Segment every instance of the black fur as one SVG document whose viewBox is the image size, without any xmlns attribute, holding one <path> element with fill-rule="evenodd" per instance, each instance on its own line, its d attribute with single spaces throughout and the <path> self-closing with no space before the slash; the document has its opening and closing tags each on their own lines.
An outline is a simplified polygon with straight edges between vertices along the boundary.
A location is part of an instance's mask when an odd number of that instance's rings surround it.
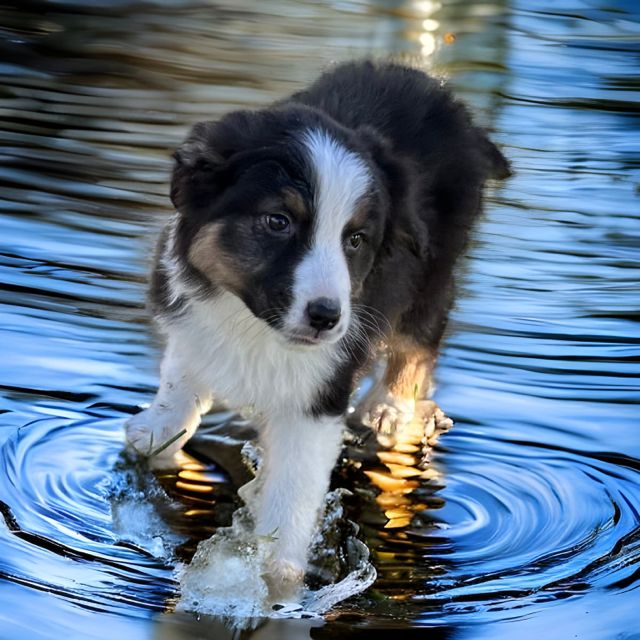
<svg viewBox="0 0 640 640">
<path fill-rule="evenodd" d="M 361 301 L 388 321 L 395 331 L 412 337 L 417 343 L 435 351 L 443 334 L 453 295 L 453 270 L 455 262 L 467 245 L 470 229 L 481 211 L 482 189 L 487 178 L 503 179 L 511 175 L 508 163 L 483 130 L 474 126 L 466 108 L 437 81 L 416 70 L 397 65 L 356 62 L 342 65 L 325 74 L 308 89 L 295 95 L 283 104 L 302 103 L 320 109 L 341 124 L 363 135 L 383 176 L 390 201 L 391 218 L 372 270 L 365 283 Z M 353 362 L 350 372 L 340 371 L 320 395 L 314 413 L 340 413 L 347 408 L 348 394 L 341 394 L 340 401 L 336 401 L 336 389 L 353 386 L 352 378 L 363 362 Z"/>
</svg>

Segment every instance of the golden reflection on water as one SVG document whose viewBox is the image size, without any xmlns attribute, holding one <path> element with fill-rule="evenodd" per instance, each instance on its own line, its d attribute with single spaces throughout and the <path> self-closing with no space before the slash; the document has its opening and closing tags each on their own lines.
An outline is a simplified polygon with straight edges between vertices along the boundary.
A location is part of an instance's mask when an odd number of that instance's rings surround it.
<svg viewBox="0 0 640 640">
<path fill-rule="evenodd" d="M 390 440 L 388 436 L 377 435 L 367 429 L 362 444 L 347 446 L 334 478 L 333 486 L 345 488 L 364 499 L 364 538 L 375 546 L 404 539 L 402 529 L 410 526 L 416 514 L 441 506 L 440 502 L 424 497 L 442 487 L 442 474 L 430 464 L 430 454 L 442 430 L 436 429 L 433 420 L 425 425 L 422 420 L 415 420 Z M 239 447 L 225 445 L 223 439 L 199 446 L 198 458 L 185 454 L 178 469 L 158 471 L 156 475 L 161 485 L 175 503 L 175 508 L 163 515 L 174 530 L 188 539 L 177 552 L 183 559 L 188 560 L 201 540 L 210 537 L 218 527 L 230 525 L 232 512 L 241 504 L 236 492 L 245 479 L 231 478 L 214 459 L 232 459 L 234 464 L 242 465 Z M 378 561 L 383 562 L 389 553 L 380 548 L 376 550 Z M 353 520 L 359 520 L 359 515 L 351 514 Z"/>
<path fill-rule="evenodd" d="M 185 537 L 186 542 L 177 549 L 177 555 L 182 559 L 188 561 L 194 553 L 198 542 L 211 536 L 218 527 L 229 524 L 230 513 L 236 506 L 231 494 L 233 490 L 226 475 L 214 466 L 212 462 L 200 461 L 186 454 L 180 458 L 180 467 L 176 469 L 157 471 L 155 475 L 163 489 L 172 499 L 172 508 L 162 514 L 164 519 L 175 532 Z"/>
<path fill-rule="evenodd" d="M 432 420 L 426 424 L 420 419 L 416 419 L 394 437 L 393 442 L 389 443 L 386 437 L 378 437 L 378 443 L 382 446 L 376 453 L 377 461 L 381 464 L 381 468 L 363 469 L 364 473 L 370 481 L 381 492 L 375 497 L 375 502 L 388 521 L 383 525 L 383 529 L 401 529 L 410 525 L 415 514 L 427 509 L 428 505 L 412 495 L 416 489 L 424 486 L 425 482 L 440 480 L 440 473 L 430 465 L 429 460 L 431 449 L 436 443 L 440 432 Z"/>
</svg>

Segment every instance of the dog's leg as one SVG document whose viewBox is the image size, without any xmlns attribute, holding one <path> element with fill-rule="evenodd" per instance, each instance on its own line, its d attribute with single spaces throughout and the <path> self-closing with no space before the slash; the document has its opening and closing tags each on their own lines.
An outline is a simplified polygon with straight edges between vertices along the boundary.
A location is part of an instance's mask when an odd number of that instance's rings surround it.
<svg viewBox="0 0 640 640">
<path fill-rule="evenodd" d="M 270 585 L 272 598 L 295 599 L 302 586 L 311 541 L 316 530 L 329 486 L 331 472 L 339 454 L 342 438 L 343 422 L 341 417 L 293 415 L 270 416 L 260 436 L 263 458 L 256 479 L 239 492 L 247 501 L 254 517 L 257 535 L 272 537 L 267 579 Z"/>
<path fill-rule="evenodd" d="M 406 336 L 400 336 L 390 342 L 386 368 L 382 379 L 376 383 L 364 398 L 358 410 L 364 423 L 372 427 L 384 435 L 391 436 L 407 425 L 417 416 L 427 424 L 433 419 L 438 426 L 445 427 L 450 426 L 451 422 L 433 402 L 426 399 L 432 388 L 432 374 L 436 359 L 436 350 L 425 346 Z"/>
<path fill-rule="evenodd" d="M 176 437 L 173 442 L 154 457 L 152 462 L 154 467 L 173 466 L 174 456 L 190 438 L 198 427 L 202 415 L 210 409 L 212 401 L 211 392 L 194 374 L 175 339 L 170 339 L 162 363 L 159 389 L 150 407 L 129 419 L 125 427 L 128 444 L 143 455 L 148 455 Z"/>
</svg>

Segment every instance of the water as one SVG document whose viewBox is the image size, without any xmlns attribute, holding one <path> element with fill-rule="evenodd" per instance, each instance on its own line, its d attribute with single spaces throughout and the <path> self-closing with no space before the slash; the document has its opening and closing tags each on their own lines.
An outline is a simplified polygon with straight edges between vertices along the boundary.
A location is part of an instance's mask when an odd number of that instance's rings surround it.
<svg viewBox="0 0 640 640">
<path fill-rule="evenodd" d="M 640 11 L 632 0 L 541 2 L 326 2 L 77 1 L 5 3 L 0 9 L 2 232 L 0 236 L 1 447 L 0 474 L 0 638 L 237 638 L 229 620 L 168 613 L 179 595 L 174 565 L 191 557 L 197 543 L 230 521 L 244 472 L 232 443 L 220 448 L 201 438 L 198 459 L 156 479 L 115 468 L 122 445 L 122 421 L 154 393 L 158 348 L 144 313 L 144 285 L 155 234 L 168 213 L 169 154 L 193 121 L 217 117 L 231 108 L 259 106 L 299 88 L 329 61 L 364 55 L 403 55 L 448 78 L 511 157 L 517 175 L 489 196 L 487 211 L 461 273 L 460 295 L 439 365 L 437 399 L 457 425 L 438 439 L 426 467 L 413 444 L 358 466 L 358 447 L 334 480 L 355 494 L 344 501 L 348 518 L 359 523 L 379 576 L 372 589 L 335 605 L 321 620 L 280 619 L 262 623 L 255 638 L 336 638 L 388 636 L 477 639 L 546 638 L 632 639 L 640 637 L 640 459 L 639 218 L 640 152 L 638 86 Z"/>
</svg>

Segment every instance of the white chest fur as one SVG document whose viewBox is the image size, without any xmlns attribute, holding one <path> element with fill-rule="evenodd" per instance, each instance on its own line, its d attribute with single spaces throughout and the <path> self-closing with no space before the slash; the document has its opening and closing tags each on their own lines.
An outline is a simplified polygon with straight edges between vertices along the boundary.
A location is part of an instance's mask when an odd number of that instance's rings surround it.
<svg viewBox="0 0 640 640">
<path fill-rule="evenodd" d="M 209 301 L 192 301 L 185 315 L 165 326 L 170 341 L 185 356 L 192 374 L 213 391 L 215 400 L 223 400 L 233 408 L 241 408 L 248 405 L 267 415 L 285 412 L 300 412 L 309 409 L 323 385 L 329 380 L 340 360 L 340 347 L 334 344 L 313 347 L 288 345 L 278 333 L 264 322 L 256 318 L 239 298 L 232 294 L 224 292 Z"/>
</svg>

